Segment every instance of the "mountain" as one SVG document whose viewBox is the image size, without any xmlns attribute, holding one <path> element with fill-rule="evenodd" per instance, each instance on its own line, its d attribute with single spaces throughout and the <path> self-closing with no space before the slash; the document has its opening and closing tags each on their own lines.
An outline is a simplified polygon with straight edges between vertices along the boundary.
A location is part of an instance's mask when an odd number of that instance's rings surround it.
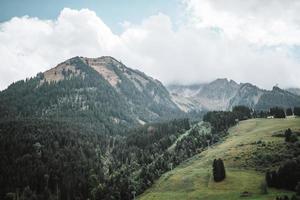
<svg viewBox="0 0 300 200">
<path fill-rule="evenodd" d="M 238 89 L 235 96 L 231 99 L 230 100 L 230 104 L 229 102 L 230 108 L 231 108 L 238 105 L 246 105 L 254 109 L 261 97 L 266 91 L 259 88 L 258 87 L 248 83 L 244 83 L 246 84 L 241 84 Z M 266 107 L 267 110 L 270 107 Z M 272 107 L 273 107 L 273 105 L 269 105 Z"/>
<path fill-rule="evenodd" d="M 300 88 L 287 88 L 286 90 L 290 92 L 299 96 L 300 96 Z"/>
<path fill-rule="evenodd" d="M 181 116 L 185 113 L 214 110 L 228 110 L 237 105 L 245 105 L 252 108 L 263 110 L 276 106 L 287 107 L 300 106 L 300 97 L 293 93 L 276 87 L 269 91 L 261 89 L 249 83 L 237 83 L 233 80 L 219 79 L 208 83 L 189 85 L 169 85 L 167 89 L 158 81 L 137 70 L 130 69 L 120 62 L 110 56 L 104 56 L 97 58 L 74 57 L 59 64 L 55 67 L 43 73 L 39 73 L 36 77 L 16 82 L 11 85 L 5 90 L 0 92 L 0 118 L 35 118 L 56 119 L 89 124 L 106 133 L 116 132 L 125 127 Z"/>
<path fill-rule="evenodd" d="M 82 123 L 87 123 L 97 127 L 100 130 L 107 133 L 113 132 L 118 127 L 128 127 L 137 124 L 142 124 L 164 118 L 170 118 L 182 112 L 172 100 L 167 89 L 157 80 L 150 77 L 139 71 L 128 68 L 123 64 L 112 57 L 104 56 L 105 57 L 94 58 L 74 57 L 59 64 L 55 67 L 43 73 L 39 73 L 36 77 L 16 82 L 0 93 L 0 118 L 44 118 L 57 119 Z"/>
<path fill-rule="evenodd" d="M 218 79 L 207 84 L 185 85 L 169 85 L 168 88 L 172 96 L 173 101 L 184 111 L 196 110 L 229 110 L 238 105 L 244 105 L 256 109 L 264 110 L 268 110 L 270 107 L 279 106 L 286 108 L 289 107 L 300 106 L 300 97 L 293 93 L 286 90 L 283 90 L 275 86 L 271 91 L 267 90 L 261 89 L 256 86 L 249 83 L 241 83 L 239 84 L 232 80 L 222 79 Z"/>
<path fill-rule="evenodd" d="M 272 90 L 264 92 L 264 93 L 259 99 L 256 105 L 255 106 L 256 109 L 265 109 L 269 107 L 277 106 L 285 108 L 297 106 L 300 106 L 300 96 L 298 96 L 285 90 L 278 88 L 280 87 L 274 86 Z"/>
</svg>

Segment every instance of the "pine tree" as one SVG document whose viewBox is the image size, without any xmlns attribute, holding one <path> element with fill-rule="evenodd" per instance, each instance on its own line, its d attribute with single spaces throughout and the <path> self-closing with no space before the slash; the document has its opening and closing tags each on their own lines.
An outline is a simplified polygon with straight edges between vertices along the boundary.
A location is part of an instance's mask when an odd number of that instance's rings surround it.
<svg viewBox="0 0 300 200">
<path fill-rule="evenodd" d="M 293 112 L 291 108 L 287 108 L 286 111 L 286 115 L 289 116 L 293 115 Z"/>
<path fill-rule="evenodd" d="M 274 118 L 285 118 L 285 113 L 283 108 L 277 107 L 272 107 L 274 108 L 270 108 L 270 114 L 274 116 Z"/>
<path fill-rule="evenodd" d="M 213 172 L 214 180 L 215 182 L 219 182 L 225 179 L 226 176 L 224 164 L 222 160 L 220 159 L 215 159 L 213 162 Z"/>
<path fill-rule="evenodd" d="M 300 107 L 294 107 L 294 115 L 300 116 Z"/>
</svg>

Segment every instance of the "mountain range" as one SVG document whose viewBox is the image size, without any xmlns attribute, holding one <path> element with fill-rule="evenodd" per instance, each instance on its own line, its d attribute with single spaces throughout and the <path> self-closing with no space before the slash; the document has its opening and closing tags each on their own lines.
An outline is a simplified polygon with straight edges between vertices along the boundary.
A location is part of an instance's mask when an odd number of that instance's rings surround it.
<svg viewBox="0 0 300 200">
<path fill-rule="evenodd" d="M 272 90 L 261 89 L 256 86 L 249 83 L 236 83 L 235 81 L 224 78 L 225 79 L 218 79 L 209 83 L 204 84 L 184 85 L 169 85 L 168 89 L 171 94 L 173 100 L 183 111 L 189 111 L 197 109 L 200 110 L 229 110 L 238 105 L 244 105 L 257 110 L 267 110 L 271 107 L 277 106 L 285 108 L 292 107 L 300 105 L 300 96 L 290 90 L 283 90 L 276 86 L 274 86 Z"/>
<path fill-rule="evenodd" d="M 114 58 L 107 56 L 96 58 L 74 57 L 63 62 L 51 69 L 32 78 L 19 81 L 10 85 L 7 89 L 0 92 L 0 118 L 41 118 L 63 120 L 94 125 L 105 133 L 117 132 L 124 127 L 129 127 L 138 124 L 179 117 L 192 112 L 203 112 L 213 110 L 229 110 L 238 105 L 244 105 L 255 109 L 266 110 L 274 106 L 289 107 L 300 106 L 300 96 L 292 92 L 298 90 L 284 90 L 274 86 L 272 90 L 265 90 L 249 83 L 237 83 L 232 80 L 218 79 L 209 83 L 189 85 L 170 85 L 166 87 L 159 81 L 137 70 L 133 70 Z"/>
</svg>

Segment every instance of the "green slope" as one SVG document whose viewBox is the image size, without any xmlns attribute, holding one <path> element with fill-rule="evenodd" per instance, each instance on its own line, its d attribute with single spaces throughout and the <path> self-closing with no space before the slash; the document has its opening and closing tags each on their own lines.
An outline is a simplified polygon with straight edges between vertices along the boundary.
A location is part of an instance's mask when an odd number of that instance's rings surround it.
<svg viewBox="0 0 300 200">
<path fill-rule="evenodd" d="M 240 199 L 244 199 L 240 194 L 245 191 L 250 192 L 252 195 L 246 199 L 273 199 L 278 194 L 289 194 L 288 191 L 268 189 L 268 194 L 262 194 L 260 186 L 264 180 L 264 174 L 262 169 L 270 168 L 278 166 L 282 155 L 285 155 L 285 148 L 284 139 L 280 137 L 272 137 L 272 133 L 284 130 L 288 128 L 299 131 L 300 129 L 300 118 L 294 118 L 292 119 L 253 119 L 241 122 L 236 126 L 230 129 L 227 138 L 221 143 L 217 144 L 192 158 L 173 170 L 165 174 L 155 183 L 153 187 L 149 189 L 138 198 L 142 200 L 156 200 L 164 199 L 162 200 L 202 199 L 231 200 Z M 220 183 L 215 183 L 212 178 L 211 166 L 213 159 L 221 157 L 225 164 L 227 176 L 225 180 Z M 261 162 L 259 158 L 264 158 L 267 154 L 269 162 Z"/>
</svg>

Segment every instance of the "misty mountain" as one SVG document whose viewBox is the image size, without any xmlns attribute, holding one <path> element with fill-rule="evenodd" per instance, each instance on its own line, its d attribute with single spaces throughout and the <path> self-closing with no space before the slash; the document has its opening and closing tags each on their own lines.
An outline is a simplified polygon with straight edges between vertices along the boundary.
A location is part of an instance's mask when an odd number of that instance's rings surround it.
<svg viewBox="0 0 300 200">
<path fill-rule="evenodd" d="M 300 106 L 300 96 L 286 90 L 275 87 L 271 90 L 265 90 L 258 87 L 249 83 L 241 83 L 239 84 L 232 80 L 222 79 L 218 79 L 207 84 L 185 85 L 169 85 L 168 88 L 172 96 L 173 101 L 183 110 L 188 111 L 197 109 L 200 110 L 229 110 L 238 105 L 243 105 L 247 106 L 251 108 L 262 110 L 267 110 L 271 107 L 278 106 L 286 108 L 289 107 Z"/>
<path fill-rule="evenodd" d="M 167 89 L 157 80 L 150 77 L 139 71 L 131 69 L 115 59 L 111 57 L 90 58 L 74 57 L 59 64 L 55 67 L 43 73 L 39 73 L 36 77 L 16 82 L 0 93 L 0 118 L 46 118 L 75 121 L 82 123 L 90 123 L 92 127 L 95 125 L 104 132 L 111 132 L 118 127 L 127 127 L 137 124 L 142 124 L 164 118 L 169 118 L 182 112 L 172 100 Z"/>
<path fill-rule="evenodd" d="M 286 90 L 290 92 L 299 96 L 300 96 L 300 88 L 287 88 Z"/>
</svg>

